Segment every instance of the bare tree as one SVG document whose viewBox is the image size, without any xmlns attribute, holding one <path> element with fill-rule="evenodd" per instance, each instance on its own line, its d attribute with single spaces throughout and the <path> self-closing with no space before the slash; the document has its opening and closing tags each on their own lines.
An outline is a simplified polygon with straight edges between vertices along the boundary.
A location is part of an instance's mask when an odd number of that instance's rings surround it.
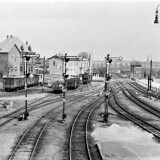
<svg viewBox="0 0 160 160">
<path fill-rule="evenodd" d="M 1 71 L 2 75 L 4 75 L 8 76 L 11 68 L 13 68 L 12 64 L 9 62 L 5 60 L 0 60 L 0 73 Z"/>
<path fill-rule="evenodd" d="M 89 58 L 89 54 L 86 52 L 80 52 L 78 55 L 78 57 L 87 58 Z"/>
</svg>

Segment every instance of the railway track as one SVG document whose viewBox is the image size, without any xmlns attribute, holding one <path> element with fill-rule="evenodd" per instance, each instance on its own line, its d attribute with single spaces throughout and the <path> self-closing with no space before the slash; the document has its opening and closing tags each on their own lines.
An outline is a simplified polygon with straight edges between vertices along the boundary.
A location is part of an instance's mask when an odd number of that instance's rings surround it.
<svg viewBox="0 0 160 160">
<path fill-rule="evenodd" d="M 121 85 L 120 87 L 123 92 L 127 98 L 128 98 L 133 102 L 145 110 L 154 115 L 158 117 L 159 119 L 160 117 L 160 110 L 157 109 L 159 108 L 156 108 L 152 105 L 144 101 L 139 98 L 138 97 L 135 93 L 126 87 L 125 85 L 121 84 Z"/>
<path fill-rule="evenodd" d="M 49 97 L 45 97 L 40 100 L 35 101 L 27 105 L 28 109 L 29 112 L 34 110 L 39 109 L 43 107 L 47 107 L 45 106 L 50 105 L 54 103 L 62 101 L 62 96 L 54 97 L 51 95 Z M 13 120 L 21 115 L 24 111 L 25 107 L 24 106 L 20 108 L 9 114 L 3 115 L 5 116 L 0 117 L 0 128 L 7 124 Z M 96 93 L 99 89 L 89 92 L 87 91 L 81 93 L 80 91 L 76 96 L 73 93 L 68 96 L 66 96 L 66 99 L 69 100 L 74 100 L 76 98 L 80 97 L 80 98 L 85 95 L 86 96 L 90 96 L 88 95 Z"/>
<path fill-rule="evenodd" d="M 76 116 L 73 122 L 70 133 L 69 142 L 69 148 L 68 159 L 71 160 L 83 160 L 81 159 L 88 160 L 102 160 L 102 158 L 100 154 L 99 153 L 97 146 L 93 146 L 89 144 L 89 139 L 88 134 L 89 136 L 88 130 L 88 126 L 90 118 L 90 116 L 96 107 L 98 107 L 102 102 L 103 104 L 103 100 L 100 98 L 101 99 L 97 99 L 89 104 L 83 107 L 80 111 Z"/>
<path fill-rule="evenodd" d="M 159 142 L 160 138 L 160 127 L 156 127 L 155 125 L 149 123 L 145 120 L 141 116 L 136 114 L 129 110 L 125 107 L 124 108 L 124 104 L 121 104 L 119 100 L 120 96 L 119 98 L 116 93 L 113 91 L 112 95 L 109 98 L 109 104 L 111 107 L 112 108 L 121 115 L 127 119 L 131 121 L 138 126 L 143 129 L 150 133 L 152 133 Z"/>
<path fill-rule="evenodd" d="M 147 92 L 147 88 L 142 86 L 139 84 L 135 82 L 127 82 L 127 84 L 131 86 L 131 87 L 135 89 L 139 92 L 140 92 L 146 96 L 149 96 L 149 93 Z M 154 90 L 152 90 L 150 94 L 152 97 L 156 98 L 160 98 Z"/>
<path fill-rule="evenodd" d="M 58 108 L 61 108 L 57 106 L 57 107 L 51 110 L 44 115 L 29 127 L 21 137 L 19 141 L 17 143 L 13 150 L 12 154 L 10 155 L 9 160 L 17 160 L 22 158 L 23 159 L 27 159 L 31 160 L 34 159 L 35 153 L 36 153 L 36 149 L 38 145 L 40 138 L 43 134 L 48 124 L 55 119 L 57 115 L 61 113 L 62 109 L 60 109 Z M 77 100 L 77 97 L 69 103 L 67 104 L 66 108 L 69 107 L 70 107 L 74 104 L 85 99 L 84 96 L 81 96 L 81 99 L 80 96 Z M 86 98 L 88 98 L 87 95 Z"/>
</svg>

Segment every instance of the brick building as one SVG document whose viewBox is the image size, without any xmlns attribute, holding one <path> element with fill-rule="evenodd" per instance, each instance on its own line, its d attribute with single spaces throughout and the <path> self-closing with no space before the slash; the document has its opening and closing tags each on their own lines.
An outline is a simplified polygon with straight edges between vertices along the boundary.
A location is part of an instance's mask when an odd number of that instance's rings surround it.
<svg viewBox="0 0 160 160">
<path fill-rule="evenodd" d="M 22 41 L 17 37 L 10 35 L 11 36 L 7 36 L 6 40 L 0 43 L 0 70 L 3 75 L 7 75 L 18 76 L 24 75 L 24 63 L 23 54 L 25 54 L 25 52 L 32 55 L 36 55 L 36 53 L 32 51 L 31 46 L 28 45 L 28 42 L 25 43 Z M 29 61 L 28 63 L 27 61 L 27 71 L 32 74 L 36 74 L 36 69 L 35 71 L 37 59 L 36 57 L 31 57 Z M 23 47 L 23 52 L 22 50 Z"/>
</svg>

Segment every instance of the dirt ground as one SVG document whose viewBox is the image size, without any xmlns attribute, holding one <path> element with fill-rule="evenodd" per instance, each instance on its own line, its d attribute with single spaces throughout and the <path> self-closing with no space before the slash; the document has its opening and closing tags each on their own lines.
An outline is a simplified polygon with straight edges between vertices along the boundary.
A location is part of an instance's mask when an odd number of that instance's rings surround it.
<svg viewBox="0 0 160 160">
<path fill-rule="evenodd" d="M 74 108 L 66 110 L 67 117 L 64 123 L 60 123 L 61 118 L 62 120 L 61 114 L 57 116 L 56 120 L 53 121 L 48 127 L 47 131 L 43 137 L 41 142 L 40 143 L 40 148 L 38 148 L 39 151 L 37 155 L 37 160 L 58 160 L 63 159 L 64 151 L 65 153 L 65 148 L 64 143 L 65 145 L 67 135 L 68 133 L 66 132 L 70 124 L 71 120 L 75 114 L 84 104 L 88 103 L 91 99 L 81 101 L 75 105 L 74 104 Z M 62 104 L 62 102 L 58 102 L 49 106 L 44 107 L 40 109 L 30 112 L 29 120 L 23 121 L 19 121 L 16 119 L 4 127 L 0 128 L 0 160 L 6 160 L 10 154 L 11 151 L 14 146 L 16 141 L 23 132 L 35 121 L 52 108 L 57 106 L 58 105 Z M 4 96 L 3 97 L 3 93 L 0 93 L 0 101 L 9 101 L 9 102 L 13 101 L 13 107 L 8 110 L 7 111 L 2 108 L 0 108 L 0 116 L 2 116 L 13 111 L 22 106 L 24 106 L 25 102 L 25 98 L 24 93 L 23 91 L 22 94 L 19 94 L 15 96 L 13 95 L 15 94 Z M 54 98 L 58 97 L 58 95 L 49 93 L 48 92 L 42 93 L 38 91 L 38 93 L 34 93 L 30 92 L 27 97 L 28 97 L 28 104 L 36 100 L 41 99 L 44 97 L 52 95 Z M 92 87 L 87 88 L 93 90 L 96 83 L 94 84 L 93 82 Z"/>
</svg>

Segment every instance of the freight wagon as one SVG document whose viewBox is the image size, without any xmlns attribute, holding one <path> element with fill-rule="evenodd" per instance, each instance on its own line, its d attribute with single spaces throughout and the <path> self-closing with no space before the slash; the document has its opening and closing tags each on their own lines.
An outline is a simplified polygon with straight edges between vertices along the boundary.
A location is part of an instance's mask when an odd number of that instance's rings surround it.
<svg viewBox="0 0 160 160">
<path fill-rule="evenodd" d="M 87 84 L 90 83 L 92 78 L 90 74 L 89 76 L 89 73 L 84 72 L 86 73 L 82 74 L 82 82 L 83 84 Z"/>
<path fill-rule="evenodd" d="M 66 88 L 69 89 L 74 89 L 79 87 L 80 82 L 80 78 L 78 77 L 74 78 L 72 78 L 66 79 Z M 52 82 L 52 91 L 56 93 L 61 93 L 63 90 L 64 84 L 64 80 L 57 80 L 59 81 Z"/>
<path fill-rule="evenodd" d="M 3 76 L 3 90 L 8 92 L 10 91 L 14 91 L 24 89 L 25 85 L 25 76 Z M 39 75 L 33 75 L 32 79 L 31 77 L 27 77 L 27 87 L 37 86 L 39 83 Z"/>
<path fill-rule="evenodd" d="M 79 87 L 80 82 L 80 78 L 78 77 L 74 78 L 66 79 L 66 85 L 67 89 L 74 89 Z"/>
</svg>

